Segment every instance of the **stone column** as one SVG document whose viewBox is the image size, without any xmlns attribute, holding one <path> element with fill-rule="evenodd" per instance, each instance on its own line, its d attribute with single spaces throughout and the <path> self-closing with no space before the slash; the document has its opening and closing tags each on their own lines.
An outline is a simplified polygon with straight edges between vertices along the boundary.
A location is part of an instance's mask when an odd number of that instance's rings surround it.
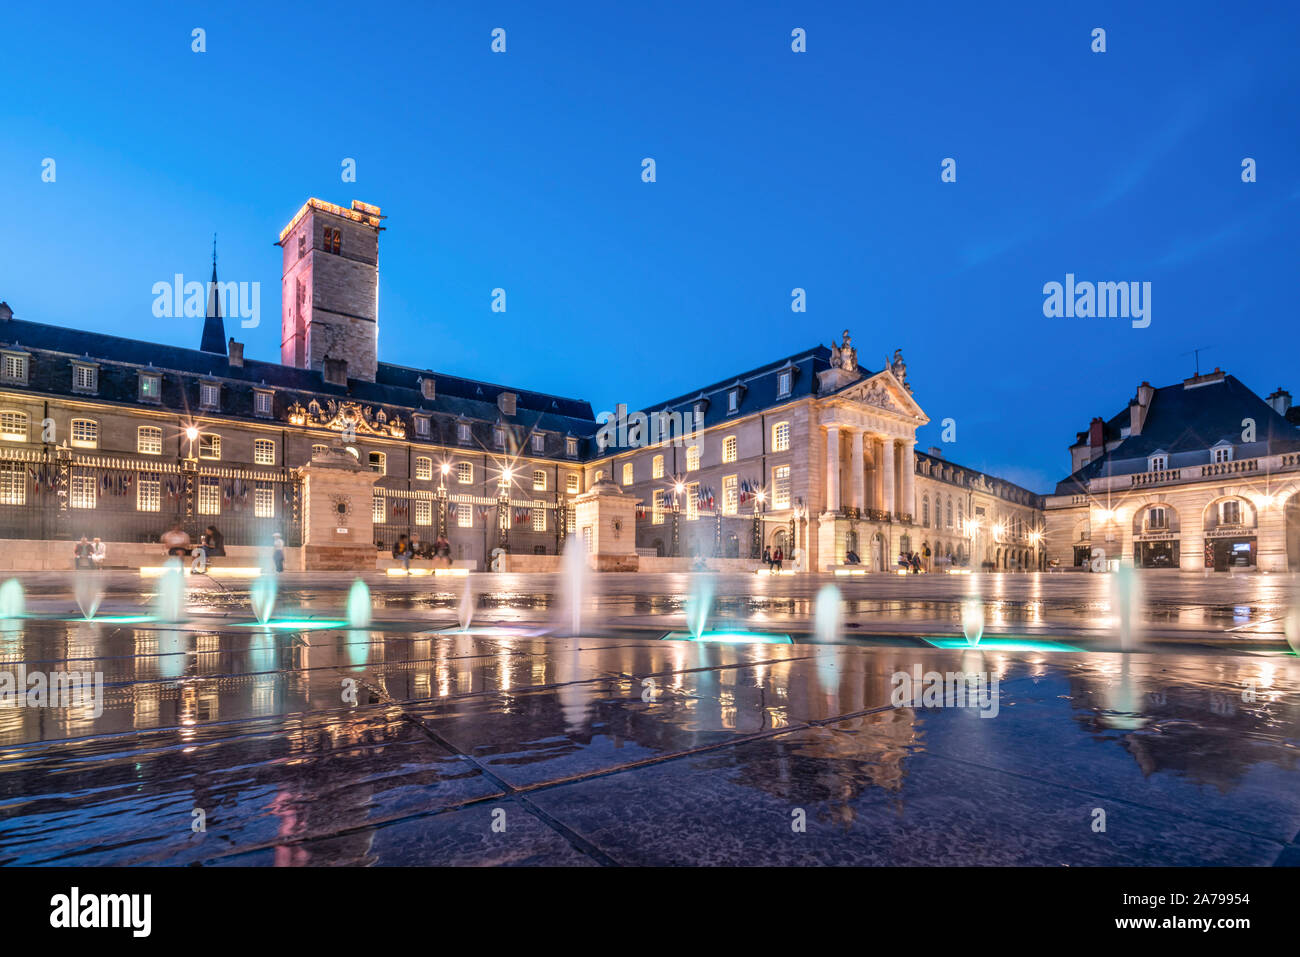
<svg viewBox="0 0 1300 957">
<path fill-rule="evenodd" d="M 886 436 L 882 441 L 882 452 L 880 470 L 882 474 L 881 492 L 882 496 L 882 508 L 891 513 L 897 513 L 897 504 L 895 500 L 895 472 L 894 441 L 892 437 Z"/>
<path fill-rule="evenodd" d="M 914 451 L 915 441 L 906 441 L 901 444 L 902 498 L 901 510 L 906 513 L 912 515 L 915 523 L 917 514 L 914 480 L 915 476 L 916 466 Z"/>
<path fill-rule="evenodd" d="M 826 458 L 827 480 L 827 498 L 826 509 L 830 512 L 837 512 L 841 506 L 839 427 L 832 425 L 827 427 L 827 453 Z"/>
<path fill-rule="evenodd" d="M 864 483 L 864 434 L 862 430 L 856 428 L 852 433 L 851 486 L 850 490 L 849 503 L 852 507 L 860 509 L 863 507 Z"/>
</svg>

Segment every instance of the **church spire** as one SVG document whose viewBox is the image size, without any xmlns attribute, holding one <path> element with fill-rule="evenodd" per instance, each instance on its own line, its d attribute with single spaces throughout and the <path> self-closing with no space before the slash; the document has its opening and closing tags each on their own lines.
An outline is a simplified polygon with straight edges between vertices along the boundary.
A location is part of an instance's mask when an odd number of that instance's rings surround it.
<svg viewBox="0 0 1300 957">
<path fill-rule="evenodd" d="M 201 341 L 200 350 L 204 352 L 227 355 L 227 346 L 224 325 L 220 310 L 220 297 L 218 293 L 218 286 L 216 262 L 216 235 L 214 232 L 212 274 L 209 286 L 209 293 L 205 319 Z"/>
</svg>

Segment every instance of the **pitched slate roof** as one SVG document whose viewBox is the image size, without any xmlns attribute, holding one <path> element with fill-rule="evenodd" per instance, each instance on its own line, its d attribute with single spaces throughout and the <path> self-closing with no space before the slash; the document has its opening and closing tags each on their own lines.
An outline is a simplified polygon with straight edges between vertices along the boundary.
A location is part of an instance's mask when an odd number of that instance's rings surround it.
<svg viewBox="0 0 1300 957">
<path fill-rule="evenodd" d="M 1100 476 L 1130 474 L 1148 471 L 1148 456 L 1159 451 L 1169 455 L 1168 468 L 1174 469 L 1210 463 L 1212 447 L 1223 441 L 1234 446 L 1234 458 L 1243 459 L 1300 449 L 1300 429 L 1232 375 L 1224 374 L 1220 380 L 1190 384 L 1182 382 L 1155 390 L 1140 435 L 1124 437 L 1117 446 L 1057 483 L 1056 494 L 1077 493 L 1084 483 Z M 1131 417 L 1127 407 L 1106 423 L 1118 439 Z M 1255 422 L 1255 442 L 1242 441 L 1247 418 Z"/>
<path fill-rule="evenodd" d="M 1044 503 L 1044 496 L 989 473 L 955 463 L 948 459 L 915 449 L 915 455 L 920 459 L 931 463 L 931 479 L 964 487 L 970 487 L 969 476 L 983 476 L 987 481 L 990 488 L 983 490 L 1007 501 L 1042 509 Z M 957 470 L 960 474 L 955 481 L 933 475 L 934 465 L 940 465 Z"/>
<path fill-rule="evenodd" d="M 596 428 L 590 403 L 380 362 L 374 383 L 352 380 L 347 387 L 327 383 L 320 372 L 249 359 L 241 366 L 231 365 L 228 355 L 147 342 L 16 319 L 0 322 L 0 344 L 32 353 L 28 387 L 34 392 L 72 396 L 72 362 L 89 361 L 100 365 L 98 399 L 114 403 L 138 405 L 138 374 L 145 369 L 162 374 L 162 407 L 181 412 L 198 409 L 198 381 L 213 380 L 222 383 L 221 411 L 204 415 L 253 418 L 253 392 L 261 385 L 275 390 L 273 417 L 283 422 L 289 407 L 296 402 L 306 405 L 313 397 L 347 399 L 388 408 L 408 421 L 407 439 L 456 445 L 456 422 L 470 419 L 474 448 L 493 449 L 492 428 L 501 423 L 513 437 L 512 450 L 523 451 L 524 437 L 536 430 L 546 434 L 545 457 L 565 458 L 564 438 L 570 435 L 578 437 L 580 458 Z M 412 411 L 431 416 L 431 436 L 417 439 L 409 426 Z M 500 411 L 496 398 L 503 392 L 516 392 L 516 414 L 508 417 Z M 424 399 L 417 381 L 422 377 L 435 379 L 435 399 Z"/>
</svg>

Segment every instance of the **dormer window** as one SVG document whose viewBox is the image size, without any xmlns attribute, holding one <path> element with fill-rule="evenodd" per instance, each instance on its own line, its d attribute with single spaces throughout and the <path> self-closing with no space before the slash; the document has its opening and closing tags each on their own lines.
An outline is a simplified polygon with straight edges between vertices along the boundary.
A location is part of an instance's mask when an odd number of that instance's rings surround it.
<svg viewBox="0 0 1300 957">
<path fill-rule="evenodd" d="M 97 393 L 97 376 L 98 366 L 93 363 L 73 362 L 73 369 L 72 388 L 75 393 L 92 394 Z"/>
<path fill-rule="evenodd" d="M 1159 451 L 1149 456 L 1148 463 L 1148 471 L 1153 472 L 1165 471 L 1168 467 L 1168 457 L 1163 451 Z"/>
<path fill-rule="evenodd" d="M 791 370 L 787 369 L 778 373 L 777 382 L 777 394 L 779 398 L 787 397 L 791 394 L 792 388 L 792 381 L 793 375 Z"/>
<path fill-rule="evenodd" d="M 728 413 L 732 414 L 738 411 L 740 398 L 740 394 L 739 389 L 732 389 L 728 391 Z"/>
<path fill-rule="evenodd" d="M 1232 461 L 1233 455 L 1233 447 L 1225 441 L 1218 444 L 1211 449 L 1212 462 L 1218 464 Z"/>
<path fill-rule="evenodd" d="M 416 436 L 424 438 L 430 437 L 431 432 L 429 416 L 420 415 L 414 415 L 414 428 Z"/>
<path fill-rule="evenodd" d="M 566 437 L 565 448 L 567 457 L 576 457 L 578 453 L 578 442 L 576 437 Z"/>
<path fill-rule="evenodd" d="M 14 351 L 4 351 L 0 360 L 0 379 L 7 383 L 26 385 L 28 381 L 28 365 L 29 353 Z"/>
<path fill-rule="evenodd" d="M 199 383 L 199 404 L 201 408 L 208 409 L 217 409 L 220 403 L 220 387 L 219 383 L 204 382 Z"/>
<path fill-rule="evenodd" d="M 471 428 L 468 422 L 462 421 L 457 423 L 457 438 L 459 443 L 463 445 L 469 444 L 471 440 Z"/>
<path fill-rule="evenodd" d="M 272 416 L 273 410 L 273 393 L 269 391 L 259 390 L 254 391 L 254 412 L 256 416 L 268 418 Z"/>
<path fill-rule="evenodd" d="M 506 434 L 504 428 L 498 427 L 494 427 L 493 434 L 494 445 L 498 448 L 505 448 Z"/>
<path fill-rule="evenodd" d="M 534 453 L 543 453 L 545 449 L 545 436 L 540 433 L 534 433 L 531 438 L 532 449 Z"/>
<path fill-rule="evenodd" d="M 139 377 L 139 398 L 141 402 L 157 403 L 161 401 L 161 375 L 154 373 L 140 372 Z"/>
</svg>

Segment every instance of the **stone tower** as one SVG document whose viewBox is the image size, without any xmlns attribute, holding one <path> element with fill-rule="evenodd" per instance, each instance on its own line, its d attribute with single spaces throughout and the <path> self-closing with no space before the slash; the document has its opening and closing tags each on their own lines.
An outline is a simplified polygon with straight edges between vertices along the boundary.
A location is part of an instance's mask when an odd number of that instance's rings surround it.
<svg viewBox="0 0 1300 957">
<path fill-rule="evenodd" d="M 326 358 L 346 363 L 345 377 L 374 382 L 377 362 L 378 282 L 377 257 L 382 218 L 378 207 L 354 200 L 348 209 L 313 198 L 309 199 L 282 231 L 278 243 L 282 248 L 282 365 L 324 371 Z M 332 378 L 340 368 L 331 362 Z"/>
</svg>

